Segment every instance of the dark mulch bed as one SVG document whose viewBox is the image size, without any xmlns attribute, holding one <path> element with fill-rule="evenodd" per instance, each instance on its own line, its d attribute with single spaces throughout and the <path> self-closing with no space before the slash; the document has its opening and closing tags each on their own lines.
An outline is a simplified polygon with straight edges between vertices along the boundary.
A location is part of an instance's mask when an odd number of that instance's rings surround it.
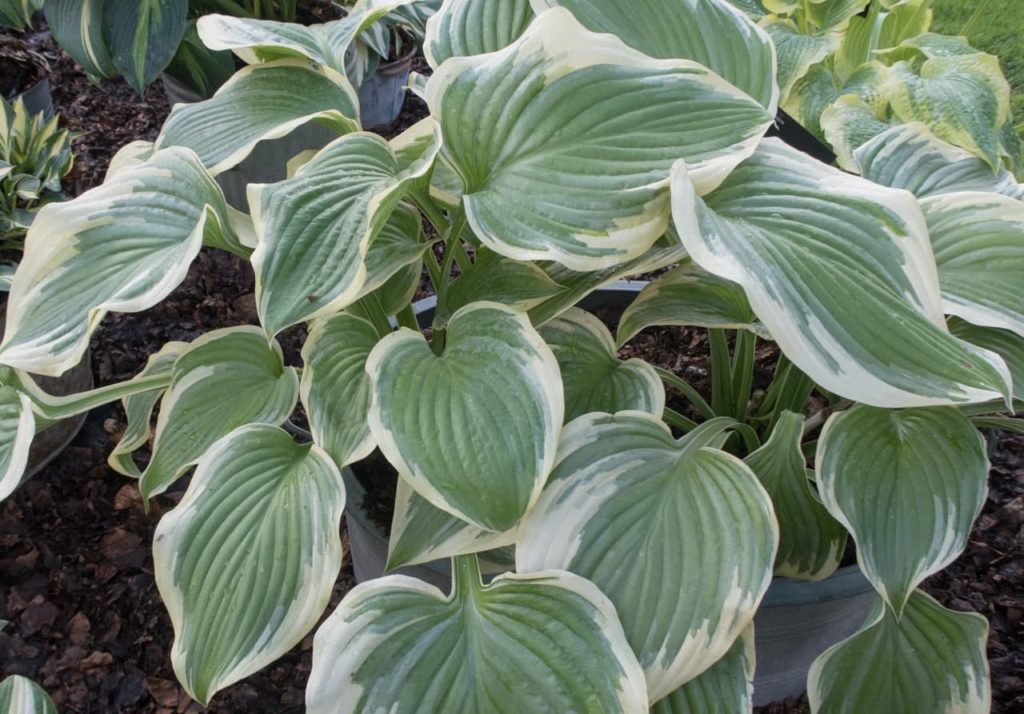
<svg viewBox="0 0 1024 714">
<path fill-rule="evenodd" d="M 159 516 L 179 500 L 186 486 L 183 482 L 159 498 L 148 516 L 143 512 L 136 487 L 106 467 L 106 457 L 125 425 L 119 405 L 95 410 L 74 444 L 40 474 L 0 506 L 0 618 L 13 621 L 0 634 L 0 675 L 19 673 L 35 678 L 52 694 L 62 712 L 200 712 L 178 686 L 170 666 L 171 627 L 154 585 L 150 542 Z M 989 645 L 996 712 L 1024 711 L 1024 654 L 1021 619 L 1024 602 L 1024 438 L 1004 437 L 993 450 L 990 495 L 964 555 L 943 573 L 930 579 L 925 588 L 950 608 L 983 612 L 993 624 Z M 147 357 L 169 339 L 188 340 L 217 327 L 256 322 L 252 270 L 242 261 L 217 251 L 203 251 L 182 286 L 158 306 L 140 315 L 108 315 L 93 339 L 93 368 L 98 385 L 123 380 L 138 372 Z M 76 194 L 100 182 L 111 156 L 128 140 L 154 139 L 169 108 L 158 84 L 150 89 L 144 102 L 122 81 L 105 81 L 97 88 L 43 35 L 34 38 L 34 49 L 49 55 L 56 107 L 69 127 L 86 133 L 75 143 L 79 154 L 71 186 Z M 209 712 L 300 712 L 311 659 L 311 636 L 272 666 L 218 694 Z M 623 354 L 642 354 L 707 390 L 707 347 L 703 332 L 672 328 L 650 330 L 637 337 Z M 425 114 L 422 102 L 410 97 L 391 135 L 405 129 Z M 353 584 L 351 565 L 346 558 L 328 613 Z M 289 363 L 296 364 L 304 333 L 296 330 L 283 339 Z M 761 709 L 773 713 L 808 711 L 805 699 Z M 767 374 L 775 354 L 765 347 L 757 355 Z M 675 407 L 686 410 L 675 396 Z"/>
</svg>

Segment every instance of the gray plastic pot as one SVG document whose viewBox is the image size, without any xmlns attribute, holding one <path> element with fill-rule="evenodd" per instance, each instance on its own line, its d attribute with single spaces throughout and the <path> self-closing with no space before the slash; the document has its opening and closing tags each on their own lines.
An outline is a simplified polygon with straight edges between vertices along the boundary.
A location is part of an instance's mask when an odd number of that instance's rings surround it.
<svg viewBox="0 0 1024 714">
<path fill-rule="evenodd" d="M 409 51 L 402 57 L 394 61 L 379 65 L 374 73 L 363 82 L 358 89 L 361 123 L 366 128 L 378 128 L 390 126 L 400 114 L 405 98 L 405 93 L 415 48 L 410 46 Z"/>
<path fill-rule="evenodd" d="M 754 705 L 760 706 L 799 695 L 805 691 L 807 674 L 814 659 L 832 645 L 853 634 L 865 620 L 874 597 L 874 591 L 855 565 L 840 569 L 829 578 L 818 582 L 807 582 L 784 578 L 774 578 L 754 619 L 756 654 Z M 362 506 L 367 492 L 349 468 L 343 472 L 347 492 L 346 521 L 352 560 L 357 583 L 383 576 L 387 557 L 388 539 Z M 590 310 L 627 304 L 646 283 L 641 281 L 619 281 L 585 297 L 579 304 Z M 441 560 L 398 569 L 394 572 L 420 578 L 448 592 L 451 586 L 450 562 Z M 427 298 L 414 305 L 419 320 L 425 324 L 433 317 L 435 298 Z"/>
<path fill-rule="evenodd" d="M 43 77 L 30 88 L 18 95 L 24 102 L 28 112 L 33 114 L 42 113 L 48 119 L 52 118 L 55 112 L 53 102 L 51 89 L 48 77 Z"/>
</svg>

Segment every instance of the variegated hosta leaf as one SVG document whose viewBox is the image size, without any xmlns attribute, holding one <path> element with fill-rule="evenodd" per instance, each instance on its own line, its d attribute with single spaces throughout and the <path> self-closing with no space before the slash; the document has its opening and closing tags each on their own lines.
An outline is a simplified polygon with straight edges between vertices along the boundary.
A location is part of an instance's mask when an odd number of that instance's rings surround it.
<svg viewBox="0 0 1024 714">
<path fill-rule="evenodd" d="M 772 117 L 755 101 L 702 66 L 688 60 L 655 60 L 627 47 L 614 36 L 588 32 L 562 7 L 540 15 L 516 43 L 495 54 L 449 59 L 427 82 L 427 101 L 444 134 L 444 153 L 465 184 L 464 205 L 473 231 L 487 247 L 515 260 L 553 259 L 576 271 L 604 269 L 642 254 L 664 233 L 668 223 L 668 173 L 673 161 L 684 157 L 694 168 L 697 183 L 704 191 L 713 187 L 753 149 Z M 501 116 L 501 121 L 480 122 L 486 116 Z"/>
<path fill-rule="evenodd" d="M 614 602 L 630 643 L 645 670 L 650 698 L 655 702 L 703 672 L 725 654 L 750 621 L 769 583 L 777 540 L 777 526 L 768 497 L 749 468 L 733 456 L 709 447 L 728 425 L 709 422 L 676 441 L 659 419 L 647 414 L 628 412 L 615 415 L 589 414 L 566 425 L 559 448 L 559 461 L 537 506 L 524 519 L 515 548 L 518 572 L 555 568 L 569 570 L 594 582 Z"/>
<path fill-rule="evenodd" d="M 710 328 L 747 329 L 766 337 L 766 332 L 755 316 L 741 287 L 737 284 L 706 271 L 688 259 L 682 264 L 652 281 L 624 311 L 618 326 L 618 344 L 623 344 L 647 327 L 658 325 L 692 326 Z"/>
<path fill-rule="evenodd" d="M 821 32 L 832 30 L 839 31 L 844 31 L 852 18 L 862 12 L 871 0 L 812 0 L 810 4 L 805 4 L 804 8 L 809 18 Z"/>
<path fill-rule="evenodd" d="M 315 445 L 297 445 L 287 433 L 271 425 L 255 424 L 237 429 L 216 443 L 203 458 L 182 501 L 159 522 L 154 539 L 154 570 L 158 588 L 176 632 L 171 661 L 178 679 L 192 697 L 205 706 L 217 691 L 261 669 L 296 645 L 316 623 L 327 605 L 342 562 L 342 547 L 339 528 L 346 498 L 341 475 L 329 456 Z"/>
<path fill-rule="evenodd" d="M 735 641 L 726 654 L 705 671 L 653 705 L 651 709 L 651 714 L 738 714 L 751 711 L 753 704 L 753 684 L 755 661 L 754 638 L 754 626 L 750 624 Z"/>
<path fill-rule="evenodd" d="M 295 405 L 299 390 L 298 378 L 294 368 L 284 366 L 280 346 L 275 342 L 268 344 L 266 335 L 257 328 L 247 326 L 212 331 L 194 341 L 179 357 L 174 366 L 171 384 L 161 401 L 152 456 L 140 482 L 141 495 L 147 499 L 162 492 L 188 468 L 199 460 L 212 444 L 238 427 L 253 423 L 279 424 L 290 414 Z"/>
<path fill-rule="evenodd" d="M 370 401 L 370 382 L 365 370 L 368 355 L 380 338 L 375 327 L 367 321 L 349 314 L 340 314 L 314 321 L 302 350 L 303 369 L 300 387 L 301 400 L 307 415 L 314 442 L 328 453 L 339 467 L 366 458 L 376 446 L 366 422 Z"/>
<path fill-rule="evenodd" d="M 835 76 L 823 62 L 811 67 L 805 75 L 797 80 L 783 102 L 781 107 L 811 133 L 821 139 L 825 139 L 820 124 L 821 113 L 839 96 Z"/>
<path fill-rule="evenodd" d="M 776 58 L 771 38 L 742 12 L 724 0 L 632 0 L 626 3 L 615 0 L 532 0 L 533 8 L 539 13 L 548 8 L 560 6 L 570 9 L 582 25 L 595 32 L 610 33 L 619 37 L 628 45 L 648 55 L 661 59 L 683 59 L 692 60 L 708 68 L 755 99 L 771 113 L 775 113 L 779 99 L 779 86 L 776 82 Z"/>
<path fill-rule="evenodd" d="M 565 398 L 565 422 L 591 412 L 643 411 L 660 418 L 665 407 L 665 392 L 660 379 L 652 366 L 638 357 L 622 361 L 618 357 L 615 343 L 607 327 L 594 315 L 578 308 L 571 308 L 540 327 L 540 333 L 556 357 L 561 372 Z"/>
<path fill-rule="evenodd" d="M 227 211 L 222 192 L 192 152 L 180 147 L 159 151 L 146 163 L 119 171 L 109 181 L 70 201 L 49 204 L 38 214 L 27 236 L 25 255 L 13 280 L 7 312 L 7 326 L 0 352 L 0 362 L 38 374 L 58 375 L 77 364 L 88 346 L 89 337 L 108 310 L 133 313 L 147 309 L 167 296 L 184 278 L 204 240 L 224 246 L 236 242 L 229 236 Z"/>
<path fill-rule="evenodd" d="M 778 64 L 778 78 L 780 90 L 780 103 L 785 104 L 795 83 L 807 73 L 811 66 L 819 63 L 839 47 L 839 38 L 836 34 L 814 35 L 801 33 L 792 20 L 775 19 L 762 24 L 763 28 L 772 39 L 776 49 Z"/>
<path fill-rule="evenodd" d="M 835 153 L 838 165 L 848 171 L 856 173 L 858 169 L 855 153 L 858 149 L 869 141 L 888 129 L 890 125 L 880 119 L 872 107 L 855 94 L 844 94 L 822 112 L 819 120 L 823 134 Z"/>
<path fill-rule="evenodd" d="M 884 8 L 874 1 L 865 15 L 850 17 L 841 46 L 831 63 L 840 81 L 845 82 L 862 64 L 871 60 L 878 51 L 897 46 L 907 39 L 925 32 L 930 25 L 932 12 L 928 5 L 931 0 L 903 0 L 888 4 L 883 1 Z"/>
<path fill-rule="evenodd" d="M 24 393 L 10 386 L 0 387 L 0 501 L 6 499 L 22 482 L 27 464 L 30 448 L 35 432 L 35 419 L 30 400 Z"/>
<path fill-rule="evenodd" d="M 1006 362 L 1011 373 L 1014 399 L 1024 401 L 1024 337 L 1007 330 L 976 326 L 954 317 L 949 320 L 949 326 L 951 333 L 959 338 L 999 354 Z"/>
<path fill-rule="evenodd" d="M 420 495 L 400 476 L 398 481 L 392 525 L 389 538 L 387 570 L 400 567 L 465 554 L 470 554 L 514 544 L 516 537 L 516 529 L 500 532 L 484 530 L 432 505 Z"/>
<path fill-rule="evenodd" d="M 828 714 L 844 712 L 917 712 L 932 714 L 981 713 L 990 711 L 991 697 L 988 665 L 985 654 L 989 623 L 980 614 L 949 611 L 922 591 L 915 591 L 899 619 L 879 601 L 866 625 L 856 634 L 830 648 L 813 663 L 808 678 L 808 693 L 812 711 Z"/>
<path fill-rule="evenodd" d="M 927 60 L 917 69 L 905 61 L 893 65 L 887 95 L 895 115 L 903 122 L 924 121 L 939 138 L 966 149 L 982 158 L 994 172 L 1000 168 L 1000 149 L 999 131 L 1010 117 L 1009 86 L 1000 69 L 998 58 L 984 53 L 967 55 L 938 57 Z"/>
<path fill-rule="evenodd" d="M 1024 188 L 1008 170 L 1001 168 L 994 174 L 989 166 L 974 154 L 939 139 L 923 123 L 913 122 L 891 128 L 878 135 L 855 151 L 855 160 L 862 175 L 872 181 L 887 186 L 909 190 L 919 198 L 962 191 L 979 191 L 997 193 L 1024 201 Z"/>
<path fill-rule="evenodd" d="M 889 189 L 833 169 L 774 139 L 766 139 L 755 155 L 736 169 L 719 189 L 702 199 L 696 195 L 680 163 L 673 179 L 673 213 L 684 244 L 694 261 L 710 271 L 742 285 L 754 311 L 793 363 L 827 390 L 864 403 L 888 407 L 987 401 L 1003 397 L 1009 388 L 1007 368 L 999 357 L 951 337 L 945 328 L 935 266 L 924 219 L 914 197 L 907 192 Z"/>
<path fill-rule="evenodd" d="M 858 405 L 829 419 L 819 438 L 816 460 L 819 487 L 824 504 L 855 538 L 860 568 L 893 610 L 899 613 L 915 587 L 928 575 L 939 571 L 955 559 L 965 547 L 971 526 L 986 498 L 988 464 L 984 441 L 969 420 L 955 408 L 888 410 Z"/>
<path fill-rule="evenodd" d="M 428 172 L 438 146 L 404 171 L 388 143 L 374 134 L 354 133 L 333 141 L 300 169 L 295 177 L 275 184 L 250 187 L 249 198 L 259 242 L 251 259 L 256 273 L 256 299 L 261 322 L 269 334 L 275 334 L 290 325 L 337 312 L 358 299 L 368 279 L 367 253 L 374 238 L 394 211 L 410 181 Z M 391 273 L 376 276 L 380 285 Z M 412 261 L 423 255 L 419 248 Z M 389 261 L 391 252 L 381 257 Z"/>
<path fill-rule="evenodd" d="M 399 204 L 370 244 L 365 257 L 366 278 L 358 294 L 358 299 L 374 293 L 386 315 L 395 314 L 410 302 L 420 281 L 424 254 L 429 247 L 423 236 L 422 220 L 418 210 L 406 204 Z"/>
<path fill-rule="evenodd" d="M 555 571 L 496 577 L 487 587 L 480 584 L 478 567 L 467 557 L 456 561 L 453 591 L 447 598 L 440 590 L 417 579 L 396 575 L 363 583 L 351 591 L 316 634 L 306 702 L 308 714 L 342 714 L 383 710 L 400 714 L 429 711 L 601 712 L 638 714 L 647 710 L 648 702 L 641 671 L 625 639 L 612 604 L 592 583 L 569 573 Z"/>
<path fill-rule="evenodd" d="M 126 416 L 127 424 L 118 442 L 108 457 L 108 464 L 114 470 L 123 475 L 136 478 L 141 477 L 142 472 L 132 458 L 132 452 L 148 444 L 151 433 L 150 423 L 153 409 L 164 394 L 164 390 L 156 389 L 134 395 L 121 400 Z M 159 351 L 148 358 L 147 364 L 137 377 L 143 378 L 160 374 L 171 375 L 176 361 L 182 352 L 188 348 L 187 343 L 172 341 L 165 344 Z"/>
<path fill-rule="evenodd" d="M 209 99 L 192 104 L 174 105 L 157 141 L 157 147 L 178 145 L 192 148 L 214 175 L 233 167 L 246 158 L 259 141 L 284 136 L 299 126 L 315 120 L 343 134 L 358 129 L 358 102 L 355 91 L 346 78 L 333 70 L 299 59 L 285 59 L 263 65 L 256 65 L 240 70 Z"/>
<path fill-rule="evenodd" d="M 767 14 L 769 14 L 761 0 L 727 0 L 732 5 L 741 10 L 751 18 L 755 20 Z"/>
<path fill-rule="evenodd" d="M 1024 336 L 1024 202 L 996 194 L 976 192 L 959 192 L 921 199 L 921 205 L 927 221 L 939 274 L 945 311 L 959 316 L 977 325 L 1007 329 Z"/>
<path fill-rule="evenodd" d="M 847 536 L 846 532 L 821 503 L 810 483 L 812 474 L 806 465 L 806 460 L 801 449 L 804 421 L 803 415 L 783 410 L 766 444 L 746 457 L 745 461 L 759 479 L 771 498 L 779 523 L 780 537 L 774 572 L 779 576 L 811 580 L 820 580 L 829 576 L 837 569 L 843 554 Z"/>
<path fill-rule="evenodd" d="M 20 675 L 12 675 L 0 682 L 0 711 L 10 714 L 56 714 L 56 709 L 49 695 L 37 684 L 31 680 Z"/>
<path fill-rule="evenodd" d="M 140 95 L 168 64 L 177 50 L 186 29 L 188 4 L 180 0 L 141 0 L 123 4 L 107 0 L 104 15 L 104 39 L 110 48 L 113 63 L 119 72 Z"/>
<path fill-rule="evenodd" d="M 366 366 L 372 382 L 372 401 L 369 417 L 370 430 L 385 455 L 414 489 L 436 506 L 487 530 L 508 531 L 537 499 L 553 462 L 565 410 L 558 365 L 551 351 L 531 325 L 526 314 L 495 303 L 479 302 L 458 310 L 448 324 L 444 352 L 437 357 L 421 334 L 405 328 L 384 338 L 371 352 Z M 437 448 L 438 437 L 445 441 L 445 448 Z"/>
<path fill-rule="evenodd" d="M 106 0 L 45 0 L 44 10 L 48 25 L 56 41 L 89 75 L 100 77 L 112 76 L 116 72 L 103 34 L 104 24 L 103 19 Z"/>
<path fill-rule="evenodd" d="M 444 4 L 427 22 L 423 51 L 428 64 L 435 69 L 448 58 L 490 53 L 505 48 L 519 37 L 534 18 L 530 0 L 445 0 Z"/>
<path fill-rule="evenodd" d="M 441 317 L 475 301 L 485 300 L 497 302 L 519 309 L 527 310 L 562 292 L 563 288 L 559 285 L 535 263 L 516 261 L 482 247 L 477 251 L 474 266 L 451 283 Z"/>
</svg>

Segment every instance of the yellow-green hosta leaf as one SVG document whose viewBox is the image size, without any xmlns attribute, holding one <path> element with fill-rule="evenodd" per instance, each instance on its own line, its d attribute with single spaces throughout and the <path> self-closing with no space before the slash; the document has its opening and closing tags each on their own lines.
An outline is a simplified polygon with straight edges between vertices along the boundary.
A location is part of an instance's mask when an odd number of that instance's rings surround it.
<svg viewBox="0 0 1024 714">
<path fill-rule="evenodd" d="M 1005 361 L 1011 373 L 1014 399 L 1024 401 L 1024 337 L 1008 330 L 977 326 L 955 317 L 949 320 L 950 332 L 959 338 L 999 354 Z"/>
<path fill-rule="evenodd" d="M 249 196 L 259 242 L 251 259 L 256 273 L 256 299 L 260 319 L 268 334 L 275 334 L 290 325 L 337 312 L 361 297 L 368 278 L 367 254 L 375 237 L 395 210 L 410 181 L 428 172 L 438 146 L 404 170 L 387 142 L 376 135 L 360 132 L 344 136 L 331 143 L 298 170 L 295 177 L 275 184 L 250 187 Z M 423 255 L 421 246 L 415 246 L 411 259 L 394 266 L 391 273 L 378 274 L 377 288 L 396 270 Z M 393 257 L 389 251 L 379 256 L 386 264 Z"/>
<path fill-rule="evenodd" d="M 752 308 L 793 363 L 825 389 L 860 402 L 889 407 L 988 401 L 1002 398 L 1009 389 L 1007 367 L 998 356 L 951 337 L 945 327 L 937 275 L 926 225 L 916 199 L 908 192 L 885 188 L 827 166 L 775 139 L 765 139 L 756 154 L 738 167 L 718 190 L 702 199 L 696 195 L 680 163 L 673 179 L 673 210 L 677 227 L 690 256 L 705 269 L 742 285 Z"/>
<path fill-rule="evenodd" d="M 888 129 L 863 145 L 853 153 L 861 175 L 874 182 L 887 186 L 909 190 L 919 198 L 962 191 L 979 191 L 997 193 L 1024 201 L 1024 188 L 1008 170 L 1000 168 L 995 174 L 985 162 L 970 152 L 939 139 L 922 122 L 913 122 Z"/>
<path fill-rule="evenodd" d="M 175 362 L 170 386 L 161 401 L 151 459 L 141 477 L 140 492 L 147 499 L 162 492 L 191 466 L 198 461 L 212 444 L 238 427 L 253 423 L 279 424 L 292 412 L 298 396 L 299 381 L 294 368 L 284 366 L 280 347 L 276 342 L 268 343 L 265 333 L 255 327 L 245 326 L 212 331 L 191 343 Z"/>
<path fill-rule="evenodd" d="M 190 264 L 204 241 L 220 244 L 232 244 L 223 194 L 192 151 L 178 147 L 156 152 L 146 163 L 119 171 L 110 180 L 70 201 L 50 204 L 40 211 L 27 235 L 25 255 L 14 278 L 8 305 L 6 334 L 0 348 L 0 362 L 38 374 L 58 375 L 77 364 L 87 348 L 89 337 L 107 311 L 136 312 L 150 308 L 170 293 L 184 278 Z"/>
<path fill-rule="evenodd" d="M 893 610 L 899 613 L 915 587 L 928 575 L 943 569 L 963 551 L 973 522 L 986 498 L 988 464 L 984 442 L 977 430 L 960 411 L 947 407 L 888 410 L 859 405 L 829 418 L 819 438 L 816 459 L 817 479 L 823 503 L 854 537 L 861 569 Z"/>
<path fill-rule="evenodd" d="M 157 147 L 185 146 L 195 151 L 213 174 L 218 174 L 235 166 L 245 159 L 260 141 L 284 136 L 299 126 L 315 120 L 342 134 L 359 129 L 356 92 L 346 78 L 334 70 L 299 59 L 283 59 L 267 64 L 250 66 L 239 71 L 209 99 L 192 104 L 175 104 L 157 140 Z"/>
<path fill-rule="evenodd" d="M 857 149 L 889 128 L 890 124 L 879 119 L 876 112 L 856 94 L 844 94 L 824 110 L 820 118 L 820 126 L 826 139 L 836 154 L 836 161 L 839 166 L 850 172 L 857 172 L 858 167 L 855 155 Z"/>
<path fill-rule="evenodd" d="M 423 50 L 427 63 L 435 69 L 448 58 L 482 54 L 500 50 L 508 46 L 519 37 L 534 18 L 530 0 L 445 0 L 444 4 L 427 22 Z"/>
<path fill-rule="evenodd" d="M 176 675 L 189 694 L 205 706 L 217 691 L 265 667 L 297 644 L 317 622 L 328 603 L 343 558 L 339 527 L 346 499 L 341 474 L 328 455 L 314 445 L 297 445 L 287 433 L 271 425 L 255 424 L 238 428 L 219 441 L 203 456 L 183 500 L 158 523 L 154 539 L 154 569 L 156 582 L 176 633 L 171 656 Z"/>
<path fill-rule="evenodd" d="M 813 0 L 810 4 L 805 5 L 804 8 L 809 18 L 820 32 L 833 31 L 844 31 L 853 17 L 861 13 L 871 0 Z"/>
<path fill-rule="evenodd" d="M 963 318 L 977 325 L 1011 330 L 1024 337 L 1024 202 L 998 194 L 977 192 L 957 192 L 920 199 L 927 222 L 938 269 L 945 311 Z"/>
<path fill-rule="evenodd" d="M 884 8 L 877 3 L 871 2 L 867 15 L 850 17 L 839 49 L 831 63 L 839 81 L 844 82 L 857 71 L 860 66 L 876 57 L 876 53 L 899 45 L 905 40 L 925 32 L 931 24 L 932 11 L 928 6 L 931 0 L 901 0 Z"/>
<path fill-rule="evenodd" d="M 12 675 L 0 682 L 0 710 L 8 714 L 56 714 L 57 711 L 53 702 L 47 693 L 37 684 L 31 680 L 20 675 Z"/>
<path fill-rule="evenodd" d="M 564 407 L 559 369 L 554 355 L 530 323 L 526 314 L 496 303 L 477 302 L 458 310 L 448 324 L 444 352 L 437 356 L 420 333 L 404 328 L 386 337 L 371 351 L 366 368 L 372 383 L 372 401 L 369 417 L 370 428 L 383 453 L 414 489 L 435 506 L 487 530 L 508 531 L 538 498 L 555 456 Z M 438 448 L 438 437 L 444 440 L 445 448 Z"/>
<path fill-rule="evenodd" d="M 808 678 L 808 693 L 812 711 L 827 714 L 854 712 L 903 712 L 909 714 L 981 714 L 990 710 L 991 698 L 988 663 L 985 654 L 989 623 L 980 614 L 949 611 L 922 591 L 915 591 L 899 619 L 879 601 L 865 626 L 856 634 L 830 648 L 813 663 Z"/>
<path fill-rule="evenodd" d="M 705 671 L 653 705 L 650 714 L 739 714 L 751 711 L 753 706 L 753 684 L 755 660 L 753 625 L 749 625 L 736 640 L 726 654 Z"/>
<path fill-rule="evenodd" d="M 449 59 L 427 83 L 427 101 L 443 132 L 445 157 L 464 180 L 464 206 L 474 233 L 491 249 L 515 260 L 552 259 L 580 272 L 607 268 L 641 255 L 665 232 L 668 224 L 668 175 L 673 161 L 684 157 L 694 168 L 696 180 L 703 189 L 710 189 L 751 152 L 772 119 L 758 103 L 700 65 L 688 60 L 656 60 L 629 48 L 614 36 L 589 32 L 564 7 L 545 11 L 513 45 L 494 54 Z"/>
<path fill-rule="evenodd" d="M 647 327 L 658 325 L 692 326 L 710 328 L 746 329 L 767 337 L 766 331 L 756 318 L 741 287 L 737 284 L 706 271 L 689 259 L 679 266 L 660 276 L 645 287 L 623 313 L 618 326 L 618 344 L 622 345 Z"/>
<path fill-rule="evenodd" d="M 778 80 L 780 88 L 780 103 L 785 104 L 796 82 L 806 74 L 812 65 L 817 64 L 836 51 L 839 45 L 839 37 L 835 34 L 814 35 L 802 34 L 792 20 L 776 19 L 762 23 L 763 29 L 768 33 L 775 45 L 778 61 Z"/>
<path fill-rule="evenodd" d="M 498 302 L 518 309 L 527 310 L 562 292 L 563 288 L 559 285 L 535 263 L 515 261 L 483 247 L 476 251 L 476 259 L 471 269 L 452 282 L 447 297 L 443 312 L 453 312 L 473 302 L 483 300 Z"/>
<path fill-rule="evenodd" d="M 660 418 L 665 407 L 665 393 L 659 377 L 651 365 L 639 358 L 624 360 L 618 358 L 615 343 L 607 327 L 594 315 L 578 308 L 571 308 L 539 328 L 540 333 L 556 357 L 561 372 L 565 398 L 565 422 L 590 412 L 615 412 L 632 410 L 646 412 Z"/>
<path fill-rule="evenodd" d="M 657 59 L 688 59 L 703 65 L 762 104 L 771 114 L 775 113 L 779 99 L 779 85 L 776 81 L 776 58 L 771 37 L 741 11 L 724 0 L 631 0 L 627 3 L 616 0 L 532 0 L 533 8 L 539 13 L 548 8 L 559 6 L 569 8 L 582 25 L 593 31 L 614 34 L 631 47 Z"/>
<path fill-rule="evenodd" d="M 114 74 L 115 68 L 103 34 L 105 9 L 107 5 L 113 5 L 112 0 L 46 0 L 43 7 L 47 22 L 55 40 L 88 74 L 97 77 L 108 77 Z"/>
<path fill-rule="evenodd" d="M 727 652 L 752 617 L 769 584 L 777 540 L 777 527 L 770 500 L 750 469 L 737 458 L 709 446 L 730 426 L 710 421 L 677 441 L 657 418 L 637 411 L 614 415 L 588 414 L 566 425 L 559 448 L 559 460 L 536 507 L 524 519 L 516 546 L 517 571 L 526 572 L 548 568 L 567 569 L 594 582 L 614 602 L 630 643 L 645 670 L 650 698 L 654 703 L 706 670 Z"/>
<path fill-rule="evenodd" d="M 6 499 L 22 482 L 28 461 L 29 452 L 35 432 L 35 419 L 29 397 L 12 386 L 0 387 L 0 501 Z"/>
<path fill-rule="evenodd" d="M 375 327 L 361 318 L 347 314 L 339 314 L 313 322 L 302 352 L 304 366 L 300 386 L 301 400 L 306 412 L 314 442 L 328 453 L 339 467 L 366 458 L 375 447 L 367 421 L 370 398 L 370 382 L 365 370 L 368 355 L 380 338 Z"/>
<path fill-rule="evenodd" d="M 396 575 L 361 584 L 351 591 L 315 635 L 312 669 L 305 696 L 308 714 L 341 714 L 376 711 L 406 714 L 449 711 L 642 713 L 648 709 L 643 674 L 627 644 L 612 604 L 593 584 L 572 574 L 557 571 L 501 576 L 482 587 L 477 566 L 470 556 L 456 561 L 453 591 L 447 596 L 422 580 Z"/>
<path fill-rule="evenodd" d="M 104 11 L 104 39 L 112 53 L 112 62 L 118 71 L 141 96 L 147 87 L 168 64 L 176 52 L 186 29 L 188 9 L 188 3 L 184 0 L 137 0 L 127 3 L 120 3 L 115 0 L 106 0 Z"/>
<path fill-rule="evenodd" d="M 774 572 L 778 576 L 810 580 L 821 580 L 832 574 L 839 565 L 848 535 L 822 504 L 810 483 L 813 473 L 808 469 L 801 447 L 804 423 L 803 415 L 783 410 L 767 442 L 744 459 L 768 492 L 779 521 L 780 537 Z"/>
</svg>

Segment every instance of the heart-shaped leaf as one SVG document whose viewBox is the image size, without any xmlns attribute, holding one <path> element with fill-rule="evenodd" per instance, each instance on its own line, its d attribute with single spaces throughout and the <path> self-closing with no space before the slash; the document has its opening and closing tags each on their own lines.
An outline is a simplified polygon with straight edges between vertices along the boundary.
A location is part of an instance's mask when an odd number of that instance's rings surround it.
<svg viewBox="0 0 1024 714">
<path fill-rule="evenodd" d="M 448 0 L 427 22 L 423 51 L 428 64 L 435 69 L 448 58 L 483 54 L 500 50 L 506 47 L 518 38 L 535 17 L 529 0 Z"/>
</svg>

